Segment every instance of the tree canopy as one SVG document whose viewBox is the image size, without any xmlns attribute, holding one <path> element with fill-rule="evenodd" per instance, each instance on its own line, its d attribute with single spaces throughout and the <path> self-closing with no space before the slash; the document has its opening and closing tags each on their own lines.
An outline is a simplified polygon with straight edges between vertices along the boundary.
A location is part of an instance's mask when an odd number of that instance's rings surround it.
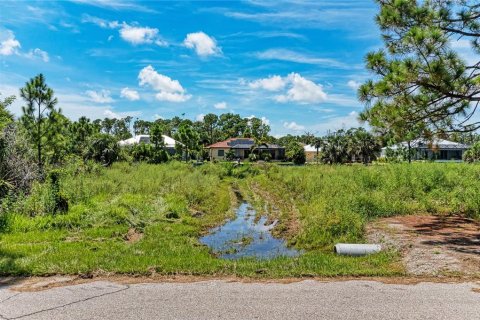
<svg viewBox="0 0 480 320">
<path fill-rule="evenodd" d="M 376 21 L 382 32 L 385 45 L 385 49 L 369 53 L 366 57 L 366 67 L 376 76 L 374 80 L 369 80 L 358 89 L 359 99 L 366 103 L 366 108 L 360 117 L 381 132 L 400 136 L 420 132 L 424 134 L 443 134 L 462 131 L 473 131 L 480 127 L 480 121 L 473 121 L 480 99 L 480 5 L 478 1 L 460 0 L 429 0 L 425 1 L 405 0 L 376 0 L 380 7 L 380 12 L 377 16 Z M 455 48 L 466 42 L 474 54 L 472 61 L 463 59 Z"/>
</svg>

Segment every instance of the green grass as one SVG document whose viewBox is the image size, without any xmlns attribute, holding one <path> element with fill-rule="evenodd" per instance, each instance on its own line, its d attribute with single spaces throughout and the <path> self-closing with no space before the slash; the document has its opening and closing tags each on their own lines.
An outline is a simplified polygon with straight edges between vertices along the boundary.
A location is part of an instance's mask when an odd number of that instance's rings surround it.
<svg viewBox="0 0 480 320">
<path fill-rule="evenodd" d="M 0 238 L 0 275 L 21 275 L 76 274 L 98 272 L 140 274 L 230 275 L 260 277 L 367 275 L 389 276 L 403 274 L 403 268 L 399 265 L 397 252 L 386 252 L 362 258 L 339 257 L 331 253 L 333 244 L 338 241 L 363 241 L 365 224 L 371 219 L 398 214 L 430 213 L 435 214 L 459 213 L 477 217 L 480 210 L 480 167 L 462 164 L 426 164 L 374 166 L 370 167 L 356 166 L 281 167 L 275 165 L 234 167 L 229 164 L 206 164 L 197 168 L 183 163 L 173 162 L 160 165 L 131 165 L 124 163 L 116 164 L 111 168 L 85 173 L 76 173 L 72 170 L 61 179 L 61 191 L 69 200 L 69 209 L 67 213 L 52 215 L 48 210 L 48 183 L 36 186 L 30 196 L 9 204 L 7 212 L 3 214 Z M 284 204 L 279 205 L 281 222 L 289 220 L 287 209 L 291 205 L 298 209 L 298 229 L 295 234 L 284 232 L 290 243 L 307 253 L 297 258 L 281 258 L 265 261 L 250 259 L 231 261 L 215 258 L 197 239 L 211 227 L 220 224 L 233 215 L 234 197 L 232 186 L 239 187 L 247 197 L 252 197 L 252 185 L 272 195 L 272 199 L 287 199 Z M 137 242 L 129 242 L 124 238 L 130 228 L 144 235 Z"/>
<path fill-rule="evenodd" d="M 291 242 L 302 248 L 311 250 L 318 249 L 328 250 L 336 242 L 360 242 L 364 240 L 364 229 L 367 222 L 375 218 L 399 215 L 424 214 L 443 215 L 459 214 L 474 218 L 480 218 L 480 166 L 455 163 L 416 163 L 412 164 L 394 164 L 371 166 L 366 167 L 361 165 L 343 166 L 271 167 L 265 174 L 254 177 L 251 183 L 254 183 L 278 198 L 289 199 L 299 211 L 300 230 L 294 234 L 288 234 Z"/>
</svg>

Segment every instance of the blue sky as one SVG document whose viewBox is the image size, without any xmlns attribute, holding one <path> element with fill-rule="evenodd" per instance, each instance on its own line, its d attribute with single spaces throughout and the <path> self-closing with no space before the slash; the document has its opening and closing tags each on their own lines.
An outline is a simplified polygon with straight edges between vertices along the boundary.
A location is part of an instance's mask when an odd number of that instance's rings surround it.
<svg viewBox="0 0 480 320">
<path fill-rule="evenodd" d="M 363 67 L 364 54 L 382 46 L 380 34 L 374 22 L 377 7 L 371 0 L 214 1 L 142 2 L 111 0 L 76 0 L 72 1 L 0 1 L 0 91 L 3 95 L 18 94 L 18 89 L 30 78 L 41 72 L 55 91 L 64 114 L 73 119 L 83 115 L 93 118 L 131 116 L 151 121 L 159 117 L 168 118 L 185 113 L 185 117 L 198 120 L 203 114 L 231 112 L 262 118 L 270 124 L 274 135 L 311 133 L 318 134 L 343 127 L 358 126 L 356 118 L 363 107 L 356 99 L 356 87 L 370 76 Z M 18 116 L 23 101 L 18 99 L 12 109 Z"/>
</svg>

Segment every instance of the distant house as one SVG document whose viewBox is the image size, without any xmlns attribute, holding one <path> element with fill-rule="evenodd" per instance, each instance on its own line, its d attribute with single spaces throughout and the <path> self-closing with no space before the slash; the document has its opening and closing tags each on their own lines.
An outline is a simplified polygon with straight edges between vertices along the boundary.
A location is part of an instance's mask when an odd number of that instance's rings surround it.
<svg viewBox="0 0 480 320">
<path fill-rule="evenodd" d="M 229 151 L 233 151 L 235 159 L 247 159 L 252 152 L 259 154 L 270 153 L 272 160 L 283 160 L 285 156 L 285 148 L 274 144 L 263 144 L 256 146 L 254 139 L 248 138 L 231 138 L 224 141 L 218 142 L 214 144 L 207 146 L 206 148 L 209 152 L 209 156 L 210 160 L 226 160 L 226 156 Z"/>
<path fill-rule="evenodd" d="M 119 141 L 119 145 L 122 146 L 130 146 L 143 143 L 147 144 L 151 144 L 149 135 L 138 135 L 136 136 L 125 140 Z M 172 155 L 176 153 L 176 148 L 175 148 L 177 144 L 183 145 L 182 143 L 177 141 L 170 137 L 165 135 L 162 135 L 165 147 L 165 149 L 168 153 Z"/>
<path fill-rule="evenodd" d="M 413 152 L 412 160 L 462 160 L 463 154 L 469 147 L 468 145 L 451 141 L 440 139 L 433 139 L 431 142 L 427 139 L 417 139 L 410 142 L 410 147 Z M 382 148 L 381 153 L 381 157 L 386 157 L 389 149 L 393 151 L 397 151 L 401 149 L 408 150 L 408 142 L 403 142 L 392 146 Z"/>
<path fill-rule="evenodd" d="M 315 146 L 316 145 L 304 145 L 303 147 L 305 152 L 306 158 L 306 162 L 314 162 L 320 160 L 318 159 L 317 158 L 317 154 L 319 154 L 321 150 L 319 147 L 318 152 Z"/>
</svg>

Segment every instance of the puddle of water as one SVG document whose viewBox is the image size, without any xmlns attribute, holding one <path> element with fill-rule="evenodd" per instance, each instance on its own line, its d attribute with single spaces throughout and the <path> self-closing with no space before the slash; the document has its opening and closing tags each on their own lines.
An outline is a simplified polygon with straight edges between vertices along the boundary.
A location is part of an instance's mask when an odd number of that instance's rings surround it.
<svg viewBox="0 0 480 320">
<path fill-rule="evenodd" d="M 300 252 L 286 246 L 286 242 L 282 239 L 275 238 L 271 235 L 271 231 L 275 225 L 276 221 L 270 225 L 266 225 L 267 217 L 263 216 L 257 221 L 255 221 L 256 215 L 256 211 L 246 202 L 242 202 L 236 212 L 236 216 L 234 220 L 230 220 L 222 226 L 211 229 L 209 234 L 200 238 L 200 242 L 211 248 L 214 253 L 225 259 L 238 259 L 244 257 L 254 257 L 260 259 L 269 259 L 280 256 L 289 256 L 287 257 L 299 256 Z"/>
</svg>

